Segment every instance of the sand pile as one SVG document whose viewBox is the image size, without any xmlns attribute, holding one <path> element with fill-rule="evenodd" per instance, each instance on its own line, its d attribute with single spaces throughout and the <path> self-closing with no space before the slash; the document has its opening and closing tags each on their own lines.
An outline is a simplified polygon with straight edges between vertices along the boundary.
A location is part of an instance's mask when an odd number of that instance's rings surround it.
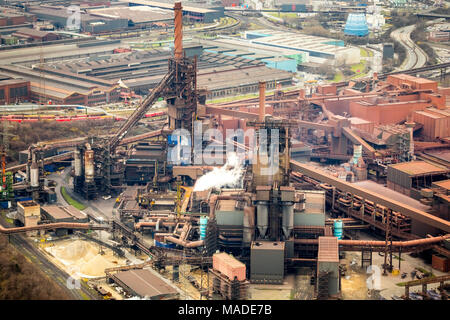
<svg viewBox="0 0 450 320">
<path fill-rule="evenodd" d="M 102 256 L 101 255 L 97 255 L 85 263 L 81 268 L 80 272 L 86 275 L 98 276 L 102 276 L 104 275 L 104 271 L 106 268 L 110 268 L 116 266 L 116 265 L 106 259 Z"/>
</svg>

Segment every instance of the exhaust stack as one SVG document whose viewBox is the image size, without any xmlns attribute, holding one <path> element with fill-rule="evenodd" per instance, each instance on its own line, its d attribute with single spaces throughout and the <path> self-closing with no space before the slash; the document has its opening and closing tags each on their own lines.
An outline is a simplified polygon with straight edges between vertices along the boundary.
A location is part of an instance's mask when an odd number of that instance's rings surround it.
<svg viewBox="0 0 450 320">
<path fill-rule="evenodd" d="M 174 26 L 175 24 L 174 33 L 174 56 L 176 60 L 181 60 L 183 55 L 182 34 L 182 17 L 183 15 L 181 2 L 176 2 L 174 6 Z"/>
<path fill-rule="evenodd" d="M 264 122 L 265 118 L 265 87 L 266 83 L 264 82 L 259 82 L 259 120 L 260 122 Z"/>
</svg>

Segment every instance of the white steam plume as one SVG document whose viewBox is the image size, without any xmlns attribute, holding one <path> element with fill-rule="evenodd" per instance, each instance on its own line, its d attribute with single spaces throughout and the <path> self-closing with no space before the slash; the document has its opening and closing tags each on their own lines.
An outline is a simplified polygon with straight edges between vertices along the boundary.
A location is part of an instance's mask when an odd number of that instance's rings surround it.
<svg viewBox="0 0 450 320">
<path fill-rule="evenodd" d="M 194 191 L 202 191 L 210 189 L 217 189 L 225 187 L 234 188 L 241 187 L 242 182 L 242 178 L 244 170 L 243 165 L 241 160 L 236 153 L 228 153 L 227 156 L 227 160 L 224 166 L 216 168 L 202 176 L 197 180 L 194 186 Z"/>
</svg>

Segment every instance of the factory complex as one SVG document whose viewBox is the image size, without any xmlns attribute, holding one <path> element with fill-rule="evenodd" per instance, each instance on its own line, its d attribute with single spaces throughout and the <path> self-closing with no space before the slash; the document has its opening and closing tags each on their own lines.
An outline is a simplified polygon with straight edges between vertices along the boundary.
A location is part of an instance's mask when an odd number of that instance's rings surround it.
<svg viewBox="0 0 450 320">
<path fill-rule="evenodd" d="M 227 10 L 216 2 L 204 3 L 169 1 L 121 0 L 105 4 L 84 5 L 79 30 L 34 31 L 19 29 L 10 34 L 23 40 L 0 52 L 0 118 L 6 142 L 20 139 L 9 133 L 9 127 L 30 128 L 43 123 L 70 128 L 71 136 L 21 145 L 16 163 L 5 165 L 9 150 L 3 146 L 0 198 L 1 214 L 0 232 L 59 269 L 79 286 L 69 294 L 112 300 L 448 300 L 450 273 L 450 88 L 422 74 L 430 68 L 379 73 L 348 80 L 298 84 L 298 70 L 317 65 L 350 66 L 366 61 L 360 47 L 334 39 L 284 31 L 280 28 L 247 30 L 239 36 L 197 36 L 182 23 L 219 24 Z M 49 1 L 37 6 L 32 0 L 25 11 L 38 19 L 63 24 L 69 15 L 64 6 Z M 126 28 L 170 34 L 168 38 L 109 37 Z M 298 1 L 278 1 L 277 7 L 301 5 Z M 348 32 L 359 33 L 357 15 Z M 79 122 L 93 130 L 80 130 Z M 74 32 L 78 37 L 65 37 Z"/>
</svg>

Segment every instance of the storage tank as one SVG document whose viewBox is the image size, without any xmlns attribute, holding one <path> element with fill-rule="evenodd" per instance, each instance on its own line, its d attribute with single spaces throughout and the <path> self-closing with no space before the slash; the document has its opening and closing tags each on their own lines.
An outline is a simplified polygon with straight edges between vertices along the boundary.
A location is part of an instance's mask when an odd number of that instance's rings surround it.
<svg viewBox="0 0 450 320">
<path fill-rule="evenodd" d="M 335 220 L 334 222 L 333 229 L 335 238 L 336 236 L 338 239 L 342 239 L 343 233 L 343 221 L 341 220 Z"/>
<path fill-rule="evenodd" d="M 80 176 L 82 175 L 82 168 L 81 155 L 80 150 L 75 150 L 74 157 L 74 166 L 75 176 L 79 177 Z"/>
<path fill-rule="evenodd" d="M 289 238 L 293 230 L 294 226 L 294 203 L 292 202 L 285 202 L 287 203 L 283 203 L 282 210 L 282 229 L 286 239 Z"/>
<path fill-rule="evenodd" d="M 362 155 L 362 145 L 358 144 L 353 146 L 353 164 L 357 166 L 358 160 Z"/>
<path fill-rule="evenodd" d="M 208 218 L 207 216 L 201 216 L 200 219 L 200 240 L 204 240 L 206 238 L 206 234 Z"/>
<path fill-rule="evenodd" d="M 264 237 L 267 231 L 268 227 L 268 202 L 266 201 L 259 201 L 257 204 L 257 227 L 261 237 Z"/>
<path fill-rule="evenodd" d="M 92 150 L 87 150 L 86 149 L 84 158 L 85 170 L 85 183 L 92 182 L 94 178 L 94 151 Z"/>
<path fill-rule="evenodd" d="M 39 187 L 39 169 L 36 163 L 34 161 L 31 166 L 30 173 L 30 183 L 31 187 Z"/>
<path fill-rule="evenodd" d="M 349 13 L 344 30 L 345 35 L 354 36 L 358 36 L 362 37 L 368 35 L 369 32 L 365 14 L 363 13 Z"/>
</svg>

